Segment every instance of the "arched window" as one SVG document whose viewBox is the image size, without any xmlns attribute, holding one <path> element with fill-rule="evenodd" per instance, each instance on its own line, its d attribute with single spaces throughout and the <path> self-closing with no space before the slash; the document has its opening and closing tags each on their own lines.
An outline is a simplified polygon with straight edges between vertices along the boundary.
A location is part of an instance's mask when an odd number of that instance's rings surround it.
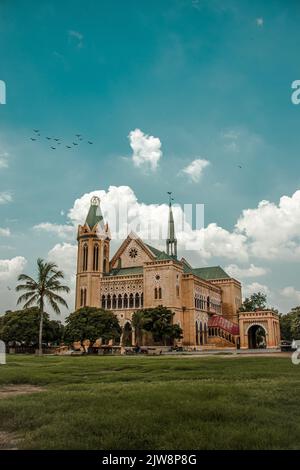
<svg viewBox="0 0 300 470">
<path fill-rule="evenodd" d="M 200 344 L 199 343 L 199 339 L 198 324 L 196 320 L 195 325 L 196 341 L 196 345 Z"/>
<path fill-rule="evenodd" d="M 128 297 L 126 293 L 124 296 L 124 308 L 128 308 Z"/>
<path fill-rule="evenodd" d="M 80 291 L 80 305 L 83 306 L 81 307 L 86 306 L 86 302 L 87 294 L 86 288 L 82 288 Z"/>
<path fill-rule="evenodd" d="M 122 307 L 122 297 L 120 293 L 118 296 L 118 308 L 121 309 Z"/>
<path fill-rule="evenodd" d="M 208 295 L 207 300 L 207 310 L 211 309 L 210 308 L 210 298 Z"/>
<path fill-rule="evenodd" d="M 105 300 L 105 295 L 102 295 L 101 306 L 104 310 L 105 308 L 105 302 L 106 298 Z"/>
<path fill-rule="evenodd" d="M 179 286 L 179 285 L 176 285 L 176 294 L 178 298 L 180 293 Z"/>
<path fill-rule="evenodd" d="M 160 286 L 159 288 L 158 295 L 159 299 L 162 299 L 162 290 Z"/>
<path fill-rule="evenodd" d="M 117 303 L 116 295 L 114 294 L 112 298 L 112 309 L 116 309 Z"/>
<path fill-rule="evenodd" d="M 134 304 L 134 300 L 132 292 L 129 297 L 129 308 L 133 308 Z"/>
<path fill-rule="evenodd" d="M 109 294 L 107 297 L 107 309 L 111 309 L 111 297 Z"/>
<path fill-rule="evenodd" d="M 141 295 L 141 309 L 143 306 L 143 292 Z"/>
<path fill-rule="evenodd" d="M 207 344 L 207 325 L 205 322 L 204 327 L 204 344 Z"/>
<path fill-rule="evenodd" d="M 157 299 L 158 297 L 158 290 L 156 287 L 154 290 L 154 298 Z"/>
<path fill-rule="evenodd" d="M 94 271 L 98 271 L 99 261 L 99 245 L 97 244 L 94 245 L 93 258 L 93 269 Z"/>
<path fill-rule="evenodd" d="M 107 269 L 107 262 L 106 258 L 104 258 L 103 263 L 103 272 L 106 273 Z"/>
<path fill-rule="evenodd" d="M 84 244 L 83 249 L 83 260 L 82 269 L 83 271 L 87 271 L 88 265 L 88 245 L 86 244 Z"/>
<path fill-rule="evenodd" d="M 140 298 L 138 293 L 136 293 L 135 296 L 135 308 L 139 308 L 140 306 Z"/>
<path fill-rule="evenodd" d="M 200 345 L 203 345 L 203 331 L 202 322 L 200 322 Z"/>
</svg>

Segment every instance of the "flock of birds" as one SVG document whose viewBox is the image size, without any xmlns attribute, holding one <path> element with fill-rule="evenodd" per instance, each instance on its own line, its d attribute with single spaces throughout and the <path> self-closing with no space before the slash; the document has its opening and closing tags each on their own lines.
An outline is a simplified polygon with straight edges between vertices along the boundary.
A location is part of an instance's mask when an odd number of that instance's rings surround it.
<svg viewBox="0 0 300 470">
<path fill-rule="evenodd" d="M 58 145 L 63 145 L 63 138 L 45 136 L 45 139 L 49 142 L 50 148 L 55 151 L 58 147 Z M 80 145 L 80 143 L 84 141 L 82 134 L 77 134 L 75 135 L 76 139 L 71 143 L 64 144 L 67 149 L 71 149 L 79 145 Z M 33 142 L 40 141 L 42 137 L 41 132 L 39 129 L 33 129 L 34 135 L 29 139 Z M 85 141 L 90 145 L 93 145 L 93 142 L 89 140 Z"/>
</svg>

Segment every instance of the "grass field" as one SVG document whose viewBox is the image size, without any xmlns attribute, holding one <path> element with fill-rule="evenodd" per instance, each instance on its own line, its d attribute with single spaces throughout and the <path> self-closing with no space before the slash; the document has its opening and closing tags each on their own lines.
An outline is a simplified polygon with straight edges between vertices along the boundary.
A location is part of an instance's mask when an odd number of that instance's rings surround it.
<svg viewBox="0 0 300 470">
<path fill-rule="evenodd" d="M 293 365 L 288 357 L 175 357 L 57 357 L 9 356 L 7 366 L 0 366 L 0 389 L 10 384 L 29 384 L 43 387 L 44 391 L 21 395 L 4 395 L 0 400 L 0 435 L 17 437 L 17 448 L 25 449 L 300 449 L 300 366 Z"/>
</svg>

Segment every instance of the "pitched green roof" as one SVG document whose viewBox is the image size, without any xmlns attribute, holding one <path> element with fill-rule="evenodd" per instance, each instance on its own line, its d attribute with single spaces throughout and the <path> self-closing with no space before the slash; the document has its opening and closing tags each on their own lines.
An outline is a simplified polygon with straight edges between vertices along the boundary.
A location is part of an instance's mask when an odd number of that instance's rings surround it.
<svg viewBox="0 0 300 470">
<path fill-rule="evenodd" d="M 148 244 L 145 244 L 156 257 L 161 256 L 159 255 L 163 252 L 160 250 L 159 250 L 156 248 Z"/>
<path fill-rule="evenodd" d="M 106 276 L 123 276 L 132 275 L 143 274 L 143 268 L 142 266 L 138 266 L 136 267 L 118 268 L 112 269 L 111 272 Z"/>
<path fill-rule="evenodd" d="M 203 279 L 207 280 L 226 279 L 230 279 L 230 276 L 219 266 L 212 266 L 214 267 L 195 268 L 192 270 L 194 274 Z"/>
<path fill-rule="evenodd" d="M 174 258 L 166 253 L 167 252 L 159 250 L 151 245 L 145 244 L 152 252 L 158 260 L 173 260 Z"/>
</svg>

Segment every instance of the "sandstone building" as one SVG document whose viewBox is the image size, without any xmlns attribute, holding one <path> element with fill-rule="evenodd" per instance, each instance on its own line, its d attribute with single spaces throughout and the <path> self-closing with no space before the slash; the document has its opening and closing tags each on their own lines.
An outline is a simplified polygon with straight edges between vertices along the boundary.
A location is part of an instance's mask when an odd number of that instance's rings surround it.
<svg viewBox="0 0 300 470">
<path fill-rule="evenodd" d="M 84 224 L 78 227 L 78 248 L 76 294 L 76 309 L 86 306 L 100 307 L 114 311 L 123 329 L 122 342 L 127 345 L 135 345 L 134 330 L 131 325 L 132 314 L 137 310 L 162 305 L 175 312 L 174 322 L 179 324 L 183 331 L 182 345 L 198 349 L 212 347 L 255 347 L 253 338 L 258 327 L 265 331 L 266 344 L 269 348 L 278 346 L 280 338 L 278 317 L 272 312 L 260 312 L 260 316 L 240 314 L 238 312 L 242 302 L 241 283 L 231 277 L 219 266 L 194 268 L 183 258 L 177 259 L 177 243 L 171 201 L 169 207 L 168 235 L 165 252 L 145 243 L 133 233 L 129 234 L 114 255 L 110 257 L 110 244 L 111 238 L 108 224 L 104 222 L 100 207 L 100 198 L 92 197 L 91 204 Z"/>
</svg>

